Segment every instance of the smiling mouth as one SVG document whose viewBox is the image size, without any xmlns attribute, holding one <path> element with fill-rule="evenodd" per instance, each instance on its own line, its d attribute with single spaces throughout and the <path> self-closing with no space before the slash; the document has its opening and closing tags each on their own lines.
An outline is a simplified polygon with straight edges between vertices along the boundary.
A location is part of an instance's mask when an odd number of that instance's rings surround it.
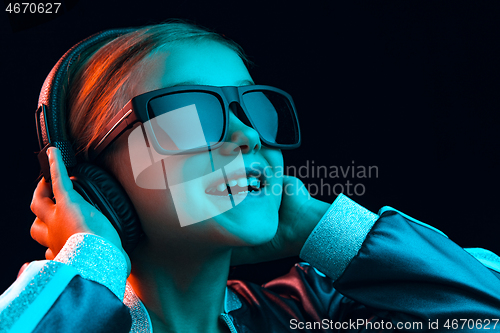
<svg viewBox="0 0 500 333">
<path fill-rule="evenodd" d="M 261 172 L 249 168 L 246 172 L 233 174 L 228 176 L 227 183 L 222 179 L 219 180 L 211 184 L 205 191 L 206 194 L 217 196 L 228 196 L 245 194 L 253 192 L 259 192 L 265 185 L 265 178 Z"/>
</svg>

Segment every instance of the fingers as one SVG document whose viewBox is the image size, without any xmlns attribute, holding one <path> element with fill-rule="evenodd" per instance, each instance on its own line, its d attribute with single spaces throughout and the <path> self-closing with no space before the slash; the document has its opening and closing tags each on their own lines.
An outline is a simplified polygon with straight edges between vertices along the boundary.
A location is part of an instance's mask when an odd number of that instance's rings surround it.
<svg viewBox="0 0 500 333">
<path fill-rule="evenodd" d="M 30 230 L 31 237 L 36 241 L 43 246 L 48 247 L 50 246 L 49 241 L 48 228 L 46 224 L 44 223 L 37 217 L 34 222 Z"/>
<path fill-rule="evenodd" d="M 54 203 L 51 198 L 53 196 L 51 187 L 49 183 L 46 183 L 43 178 L 38 184 L 34 192 L 32 201 L 30 207 L 33 213 L 43 220 L 47 220 L 46 215 L 51 212 L 54 206 Z"/>
<path fill-rule="evenodd" d="M 34 193 L 34 197 L 45 197 L 52 198 L 53 195 L 51 185 L 50 187 L 50 183 L 44 181 L 44 179 L 41 179 L 38 184 L 36 188 Z"/>
<path fill-rule="evenodd" d="M 52 260 L 56 257 L 55 256 L 54 254 L 50 248 L 49 247 L 46 251 L 45 256 L 47 260 Z"/>
<path fill-rule="evenodd" d="M 291 176 L 287 175 L 283 175 L 283 183 L 285 184 L 290 183 L 295 184 L 299 184 L 303 182 L 298 178 L 293 176 Z"/>
<path fill-rule="evenodd" d="M 47 151 L 49 159 L 50 170 L 52 182 L 52 190 L 57 201 L 59 199 L 67 199 L 69 193 L 73 188 L 72 183 L 68 175 L 66 168 L 64 164 L 60 150 L 54 147 L 50 147 Z"/>
</svg>

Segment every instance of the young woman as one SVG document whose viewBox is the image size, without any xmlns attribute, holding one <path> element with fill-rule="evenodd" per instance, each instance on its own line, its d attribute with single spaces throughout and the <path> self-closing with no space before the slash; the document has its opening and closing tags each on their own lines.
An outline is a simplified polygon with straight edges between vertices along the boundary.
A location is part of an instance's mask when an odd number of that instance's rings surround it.
<svg viewBox="0 0 500 333">
<path fill-rule="evenodd" d="M 283 163 L 281 149 L 298 145 L 298 127 L 286 139 L 278 140 L 283 131 L 290 131 L 295 111 L 290 96 L 276 88 L 255 85 L 245 65 L 245 57 L 237 45 L 216 34 L 190 24 L 174 22 L 140 28 L 83 52 L 70 72 L 67 97 L 69 130 L 80 160 L 97 163 L 114 175 L 132 202 L 144 232 L 135 249 L 125 252 L 118 233 L 104 216 L 76 192 L 64 166 L 60 149 L 48 148 L 51 184 L 41 180 L 35 191 L 31 208 L 37 217 L 32 227 L 32 238 L 48 248 L 45 261 L 31 263 L 0 299 L 0 331 L 183 332 L 252 332 L 409 330 L 455 331 L 461 319 L 471 319 L 470 332 L 485 327 L 500 330 L 500 286 L 497 257 L 490 252 L 460 248 L 439 231 L 387 206 L 375 215 L 341 194 L 331 205 L 310 197 L 298 179 L 281 175 Z M 227 280 L 230 265 L 271 260 L 299 254 L 307 263 L 297 264 L 287 275 L 260 286 L 244 282 Z M 119 122 L 132 115 L 138 121 L 120 132 Z M 139 102 L 147 96 L 147 105 Z"/>
</svg>

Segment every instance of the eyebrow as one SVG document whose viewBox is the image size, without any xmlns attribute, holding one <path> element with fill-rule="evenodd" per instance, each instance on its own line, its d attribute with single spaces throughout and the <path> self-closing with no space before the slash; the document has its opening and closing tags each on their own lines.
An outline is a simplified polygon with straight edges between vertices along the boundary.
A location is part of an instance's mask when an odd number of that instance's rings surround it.
<svg viewBox="0 0 500 333">
<path fill-rule="evenodd" d="M 186 81 L 171 85 L 167 86 L 170 87 L 183 86 L 190 85 L 200 85 L 200 83 L 195 81 Z M 239 81 L 238 81 L 236 86 L 241 86 L 254 85 L 256 84 L 252 81 L 247 79 Z"/>
<path fill-rule="evenodd" d="M 239 84 L 239 86 L 254 85 L 256 84 L 253 81 L 249 80 L 243 80 L 238 82 Z"/>
</svg>

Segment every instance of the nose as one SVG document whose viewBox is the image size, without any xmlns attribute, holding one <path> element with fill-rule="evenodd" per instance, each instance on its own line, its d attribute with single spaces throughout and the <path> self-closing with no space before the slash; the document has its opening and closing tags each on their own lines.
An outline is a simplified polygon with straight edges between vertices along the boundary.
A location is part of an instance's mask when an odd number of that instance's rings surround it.
<svg viewBox="0 0 500 333">
<path fill-rule="evenodd" d="M 220 147 L 220 153 L 223 155 L 233 155 L 239 153 L 240 148 L 243 154 L 249 154 L 256 153 L 260 150 L 262 145 L 260 139 L 260 137 L 257 131 L 251 127 L 244 124 L 232 111 L 229 112 L 228 127 L 226 138 L 226 142 Z M 230 106 L 232 110 L 237 107 L 235 103 Z M 240 110 L 240 114 L 243 114 L 243 110 Z"/>
</svg>

